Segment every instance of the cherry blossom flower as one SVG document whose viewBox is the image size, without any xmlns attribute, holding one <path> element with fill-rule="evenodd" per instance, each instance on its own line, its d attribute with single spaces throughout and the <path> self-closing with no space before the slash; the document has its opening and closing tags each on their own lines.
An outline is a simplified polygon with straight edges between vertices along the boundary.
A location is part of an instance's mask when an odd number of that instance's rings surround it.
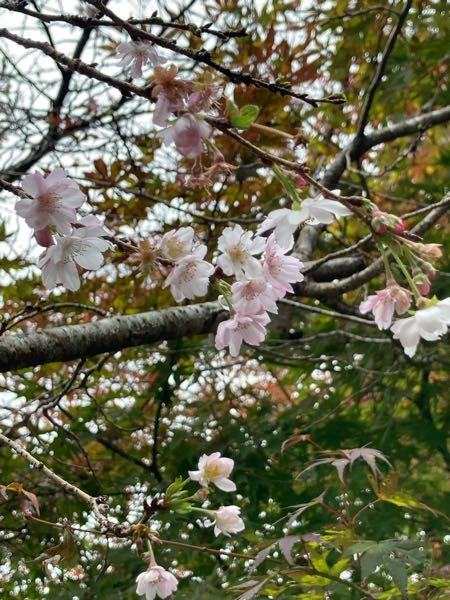
<svg viewBox="0 0 450 600">
<path fill-rule="evenodd" d="M 180 302 L 186 298 L 189 299 L 206 295 L 209 284 L 209 278 L 214 271 L 214 267 L 206 261 L 202 260 L 206 253 L 207 249 L 205 245 L 201 245 L 194 249 L 193 253 L 183 257 L 177 262 L 164 283 L 163 287 L 170 287 L 172 295 L 177 302 Z"/>
<path fill-rule="evenodd" d="M 187 105 L 187 110 L 192 113 L 195 113 L 209 110 L 214 102 L 218 98 L 219 94 L 219 87 L 215 85 L 212 84 L 208 85 L 203 85 L 201 89 L 196 91 L 189 95 L 186 103 Z"/>
<path fill-rule="evenodd" d="M 230 319 L 220 323 L 218 327 L 215 339 L 215 344 L 217 349 L 222 349 L 229 345 L 230 355 L 234 357 L 238 355 L 243 342 L 253 345 L 259 345 L 265 338 L 267 332 L 265 326 L 270 322 L 270 318 L 265 311 L 259 314 L 249 315 L 237 313 Z"/>
<path fill-rule="evenodd" d="M 142 77 L 142 68 L 149 60 L 153 67 L 165 63 L 167 59 L 158 55 L 156 50 L 152 43 L 146 40 L 141 40 L 143 41 L 121 43 L 117 48 L 117 53 L 122 56 L 119 65 L 126 66 L 132 63 L 131 74 L 133 78 L 137 78 Z"/>
<path fill-rule="evenodd" d="M 223 506 L 214 512 L 215 524 L 214 531 L 215 537 L 222 533 L 228 537 L 232 534 L 237 533 L 245 529 L 245 525 L 243 521 L 240 517 L 240 508 L 234 505 Z"/>
<path fill-rule="evenodd" d="M 278 312 L 276 301 L 279 297 L 279 295 L 263 276 L 254 279 L 237 281 L 231 286 L 232 298 L 232 303 L 234 308 L 242 313 L 249 314 L 254 314 L 266 311 L 277 314 Z"/>
<path fill-rule="evenodd" d="M 110 231 L 104 227 L 100 219 L 96 215 L 90 214 L 81 218 L 76 224 L 77 226 L 81 226 L 83 227 L 78 227 L 78 231 L 81 232 L 81 236 L 85 236 L 87 231 L 90 237 L 100 237 L 112 235 Z"/>
<path fill-rule="evenodd" d="M 330 200 L 320 194 L 313 198 L 307 198 L 301 202 L 301 206 L 299 210 L 287 209 L 279 209 L 272 211 L 258 228 L 258 233 L 273 229 L 278 244 L 284 247 L 290 248 L 293 242 L 292 236 L 300 224 L 307 221 L 311 224 L 329 224 L 336 218 L 343 216 L 348 216 L 352 214 L 350 210 L 338 201 Z M 339 194 L 339 190 L 333 190 L 333 194 Z"/>
<path fill-rule="evenodd" d="M 416 311 L 413 316 L 403 319 L 397 320 L 390 328 L 394 335 L 394 339 L 399 339 L 403 347 L 406 354 L 410 357 L 415 355 L 420 338 L 430 341 L 435 341 L 445 334 L 450 323 L 450 297 L 440 301 L 436 301 L 425 308 L 422 308 Z"/>
<path fill-rule="evenodd" d="M 204 140 L 210 137 L 212 130 L 211 126 L 201 119 L 198 119 L 190 114 L 185 114 L 178 119 L 175 124 L 159 132 L 158 136 L 162 138 L 164 145 L 169 145 L 174 142 L 178 151 L 188 158 L 195 158 L 204 152 Z"/>
<path fill-rule="evenodd" d="M 411 302 L 411 295 L 409 291 L 395 284 L 391 284 L 386 288 L 377 292 L 375 295 L 370 295 L 365 302 L 360 303 L 359 310 L 363 315 L 371 311 L 373 314 L 377 325 L 380 330 L 387 329 L 391 326 L 393 318 L 394 312 L 398 314 L 404 314 L 410 308 Z"/>
<path fill-rule="evenodd" d="M 39 260 L 39 265 L 42 271 L 43 284 L 49 289 L 53 289 L 58 283 L 62 283 L 68 290 L 75 291 L 80 288 L 80 280 L 76 264 L 88 270 L 97 270 L 103 263 L 102 252 L 109 248 L 109 243 L 94 234 L 96 230 L 81 227 L 69 236 L 55 236 L 55 245 L 50 246 L 41 256 Z"/>
<path fill-rule="evenodd" d="M 18 215 L 24 218 L 28 226 L 38 232 L 42 232 L 50 225 L 54 225 L 58 233 L 65 235 L 69 234 L 71 230 L 71 223 L 76 222 L 76 211 L 83 203 L 85 198 L 77 183 L 67 178 L 67 171 L 62 168 L 57 168 L 46 177 L 41 173 L 37 171 L 33 174 L 25 175 L 22 185 L 24 191 L 32 197 L 19 200 L 16 204 L 15 209 Z M 44 234 L 38 233 L 37 239 L 43 241 Z M 48 242 L 48 230 L 45 234 L 45 238 Z"/>
<path fill-rule="evenodd" d="M 177 261 L 191 253 L 193 244 L 194 230 L 190 227 L 183 227 L 179 229 L 170 231 L 163 235 L 160 244 L 160 251 L 164 258 L 173 262 Z"/>
<path fill-rule="evenodd" d="M 336 218 L 344 216 L 349 216 L 353 213 L 346 207 L 338 201 L 325 198 L 323 195 L 319 194 L 314 198 L 307 198 L 301 202 L 300 212 L 309 223 L 315 224 L 320 223 L 325 224 L 329 224 Z M 332 190 L 335 195 L 340 194 L 339 190 Z"/>
<path fill-rule="evenodd" d="M 252 255 L 259 254 L 264 250 L 266 242 L 262 237 L 253 237 L 253 233 L 249 231 L 245 232 L 239 224 L 234 226 L 225 228 L 218 240 L 218 248 L 221 253 L 216 262 L 226 275 L 233 275 L 239 279 L 245 277 L 256 277 L 260 275 L 262 271 L 261 263 Z"/>
<path fill-rule="evenodd" d="M 221 457 L 221 453 L 217 452 L 208 455 L 204 454 L 199 458 L 198 471 L 188 471 L 191 480 L 198 481 L 201 486 L 207 487 L 210 482 L 215 484 L 218 489 L 231 492 L 236 490 L 236 485 L 228 478 L 234 466 L 234 462 L 231 458 Z"/>
<path fill-rule="evenodd" d="M 193 91 L 194 85 L 192 81 L 176 78 L 177 70 L 176 65 L 171 65 L 167 70 L 160 67 L 155 67 L 155 81 L 152 93 L 157 99 L 153 115 L 153 123 L 162 127 L 166 127 L 168 118 L 170 114 L 186 108 L 186 104 L 189 96 Z"/>
<path fill-rule="evenodd" d="M 293 234 L 304 220 L 303 216 L 300 211 L 284 208 L 271 211 L 263 222 L 259 226 L 256 233 L 262 233 L 274 229 L 274 234 L 276 241 L 281 247 L 289 249 L 292 247 L 294 241 L 293 238 Z"/>
<path fill-rule="evenodd" d="M 303 281 L 304 277 L 300 270 L 304 267 L 302 262 L 294 257 L 285 255 L 289 249 L 279 245 L 273 232 L 267 240 L 264 256 L 263 265 L 263 273 L 266 279 L 278 293 L 278 298 L 282 298 L 287 292 L 292 293 L 293 289 L 290 283 L 297 283 Z"/>
<path fill-rule="evenodd" d="M 153 600 L 157 596 L 162 599 L 165 599 L 177 590 L 178 581 L 174 575 L 159 565 L 153 564 L 144 572 L 139 574 L 136 579 L 137 585 L 136 593 L 140 596 L 145 596 L 145 600 Z"/>
</svg>

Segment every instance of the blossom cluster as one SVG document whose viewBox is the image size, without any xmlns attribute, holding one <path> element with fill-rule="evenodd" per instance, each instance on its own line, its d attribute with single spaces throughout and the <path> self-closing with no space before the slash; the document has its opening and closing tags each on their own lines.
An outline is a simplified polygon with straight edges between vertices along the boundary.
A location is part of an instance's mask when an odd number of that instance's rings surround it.
<svg viewBox="0 0 450 600">
<path fill-rule="evenodd" d="M 164 288 L 169 286 L 175 301 L 180 302 L 184 300 L 206 295 L 209 284 L 209 279 L 214 271 L 214 267 L 204 259 L 207 252 L 206 245 L 194 242 L 194 230 L 190 227 L 183 227 L 177 230 L 170 231 L 163 236 L 159 246 L 160 255 L 162 259 L 170 262 L 173 266 L 163 286 Z"/>
<path fill-rule="evenodd" d="M 125 42 L 118 45 L 117 52 L 120 57 L 119 65 L 131 65 L 131 74 L 133 78 L 142 77 L 142 68 L 149 62 L 155 67 L 152 94 L 157 99 L 153 115 L 153 124 L 165 128 L 158 134 L 165 145 L 175 144 L 178 151 L 188 158 L 195 158 L 203 153 L 205 141 L 211 136 L 212 128 L 202 117 L 199 113 L 210 109 L 215 99 L 217 90 L 215 86 L 207 85 L 197 88 L 192 81 L 177 78 L 177 69 L 175 65 L 171 65 L 167 70 L 160 66 L 168 61 L 158 54 L 153 44 L 148 41 Z M 169 124 L 170 115 L 177 116 L 176 121 Z"/>
<path fill-rule="evenodd" d="M 216 336 L 216 348 L 222 349 L 228 346 L 231 356 L 238 356 L 242 342 L 258 346 L 266 337 L 266 327 L 270 320 L 269 313 L 277 313 L 277 302 L 289 292 L 293 292 L 292 283 L 301 282 L 304 278 L 301 272 L 302 264 L 297 258 L 285 255 L 289 248 L 281 247 L 272 233 L 267 239 L 244 230 L 239 224 L 224 230 L 218 241 L 219 256 L 216 262 L 225 275 L 232 276 L 237 280 L 231 286 L 228 302 L 232 310 L 231 318 L 219 324 Z"/>
<path fill-rule="evenodd" d="M 209 483 L 213 483 L 217 488 L 223 491 L 230 492 L 236 491 L 236 485 L 228 478 L 234 466 L 234 461 L 226 457 L 222 457 L 218 451 L 209 455 L 202 455 L 198 462 L 198 471 L 189 471 L 189 476 L 192 481 L 196 481 L 203 487 L 208 488 Z M 221 533 L 227 536 L 242 531 L 245 527 L 244 523 L 240 516 L 240 508 L 234 505 L 228 505 L 212 511 L 205 509 L 201 509 L 205 513 L 213 518 L 213 521 L 205 521 L 208 526 L 214 525 L 214 533 L 216 537 Z"/>
<path fill-rule="evenodd" d="M 272 314 L 278 313 L 277 302 L 294 291 L 292 285 L 303 281 L 302 264 L 296 257 L 288 254 L 294 245 L 294 233 L 305 224 L 329 224 L 335 219 L 352 215 L 348 203 L 339 201 L 339 189 L 299 200 L 296 191 L 291 195 L 292 208 L 280 208 L 270 212 L 254 233 L 236 225 L 225 228 L 218 241 L 218 253 L 215 266 L 206 260 L 207 246 L 195 239 L 193 227 L 184 227 L 164 234 L 157 247 L 157 260 L 168 273 L 163 286 L 168 287 L 177 303 L 207 295 L 211 278 L 234 278 L 232 283 L 223 282 L 218 286 L 230 311 L 230 317 L 218 326 L 215 342 L 217 349 L 228 347 L 231 356 L 237 356 L 243 343 L 258 345 L 265 339 Z M 68 289 L 74 291 L 80 288 L 79 267 L 96 271 L 103 263 L 103 252 L 108 249 L 107 233 L 95 215 L 81 217 L 78 212 L 85 198 L 77 183 L 70 179 L 64 169 L 58 168 L 46 176 L 38 172 L 24 176 L 23 185 L 25 195 L 16 203 L 16 211 L 33 230 L 37 243 L 45 248 L 39 260 L 44 285 L 50 289 L 61 283 Z M 387 286 L 361 303 L 360 310 L 363 315 L 371 311 L 379 328 L 383 330 L 390 329 L 395 339 L 399 339 L 407 355 L 415 355 L 420 338 L 433 341 L 440 338 L 450 325 L 449 300 L 428 299 L 432 281 L 436 274 L 432 261 L 441 254 L 437 245 L 412 243 L 405 234 L 406 226 L 400 218 L 381 211 L 367 199 L 363 206 L 374 234 L 393 241 L 389 248 L 408 281 L 409 289 L 400 286 L 389 269 Z M 154 68 L 152 94 L 155 100 L 153 123 L 162 129 L 158 135 L 165 145 L 174 143 L 179 152 L 188 158 L 195 159 L 204 152 L 213 130 L 204 113 L 214 107 L 219 90 L 212 84 L 199 85 L 179 77 L 176 66 L 162 67 L 168 60 L 159 55 L 153 44 L 146 40 L 119 43 L 117 50 L 122 66 L 131 66 L 131 77 L 142 78 L 145 65 L 150 62 Z M 393 247 L 401 244 L 409 266 L 413 265 L 411 276 Z M 409 312 L 414 299 L 418 311 L 394 322 L 394 315 L 403 316 Z M 274 171 L 283 183 L 289 178 L 274 166 Z M 220 158 L 221 170 L 226 162 Z"/>
<path fill-rule="evenodd" d="M 244 530 L 245 525 L 240 515 L 240 508 L 234 505 L 221 506 L 216 511 L 205 508 L 196 508 L 186 502 L 189 500 L 206 498 L 201 493 L 185 499 L 186 492 L 182 489 L 188 481 L 198 482 L 202 488 L 208 489 L 210 483 L 214 484 L 218 489 L 228 492 L 236 491 L 236 485 L 229 478 L 234 466 L 234 460 L 223 456 L 218 451 L 208 455 L 204 454 L 200 458 L 198 464 L 198 470 L 189 471 L 189 480 L 183 482 L 177 486 L 177 492 L 173 495 L 179 497 L 182 502 L 182 510 L 184 514 L 188 509 L 205 514 L 208 518 L 205 522 L 206 526 L 214 525 L 214 532 L 215 536 L 222 534 L 229 536 Z M 150 544 L 150 552 L 146 555 L 149 565 L 147 570 L 139 574 L 136 580 L 137 586 L 136 591 L 138 595 L 145 596 L 145 600 L 153 600 L 157 596 L 163 599 L 175 592 L 178 586 L 178 580 L 173 574 L 156 563 Z"/>
<path fill-rule="evenodd" d="M 384 256 L 388 281 L 386 287 L 371 295 L 359 305 L 359 310 L 363 315 L 371 311 L 379 330 L 390 329 L 394 339 L 399 340 L 408 356 L 413 357 L 417 351 L 419 340 L 436 341 L 444 335 L 450 325 L 450 298 L 439 301 L 436 297 L 426 298 L 431 290 L 431 281 L 437 276 L 433 261 L 443 256 L 439 244 L 425 244 L 412 241 L 403 235 L 406 231 L 406 227 L 402 220 L 395 216 L 381 211 L 369 202 L 367 202 L 371 216 L 371 224 L 376 234 L 383 236 L 388 235 L 388 242 L 381 246 L 381 251 Z M 407 282 L 408 288 L 403 287 L 397 282 L 386 254 L 386 248 L 390 251 L 396 263 Z M 394 315 L 402 316 L 409 312 L 411 316 L 394 321 Z M 410 311 L 414 301 L 417 311 Z M 401 251 L 397 250 L 401 245 Z"/>
<path fill-rule="evenodd" d="M 90 270 L 97 270 L 103 263 L 102 252 L 108 249 L 109 243 L 102 237 L 108 235 L 95 215 L 79 216 L 77 211 L 84 202 L 85 198 L 77 183 L 70 179 L 64 168 L 57 168 L 46 177 L 38 171 L 25 176 L 22 185 L 24 191 L 28 195 L 17 202 L 15 208 L 18 215 L 24 218 L 28 226 L 34 230 L 34 237 L 39 245 L 46 248 L 39 259 L 44 285 L 51 290 L 60 282 L 69 290 L 76 291 L 81 286 L 77 266 Z"/>
</svg>

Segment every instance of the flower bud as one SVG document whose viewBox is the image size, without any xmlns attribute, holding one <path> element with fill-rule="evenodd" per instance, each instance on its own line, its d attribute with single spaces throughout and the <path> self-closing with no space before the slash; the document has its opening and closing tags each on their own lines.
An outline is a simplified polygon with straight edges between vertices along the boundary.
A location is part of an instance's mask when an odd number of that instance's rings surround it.
<svg viewBox="0 0 450 600">
<path fill-rule="evenodd" d="M 421 272 L 414 276 L 414 284 L 415 282 L 417 288 L 421 294 L 423 296 L 427 296 L 430 292 L 431 288 L 430 281 L 426 274 Z"/>
<path fill-rule="evenodd" d="M 396 234 L 401 234 L 405 232 L 406 228 L 405 224 L 400 218 L 395 215 L 383 212 L 378 209 L 373 210 L 371 224 L 375 232 L 381 235 L 385 235 L 389 231 Z"/>
<path fill-rule="evenodd" d="M 416 248 L 418 249 L 421 256 L 424 260 L 431 261 L 441 258 L 443 254 L 441 247 L 441 244 L 435 244 L 431 243 L 425 244 L 417 243 Z"/>
</svg>

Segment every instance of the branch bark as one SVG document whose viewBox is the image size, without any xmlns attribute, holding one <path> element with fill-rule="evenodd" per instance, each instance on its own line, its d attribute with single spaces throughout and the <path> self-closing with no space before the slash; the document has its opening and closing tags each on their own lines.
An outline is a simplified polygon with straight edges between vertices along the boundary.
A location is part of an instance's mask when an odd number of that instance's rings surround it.
<svg viewBox="0 0 450 600">
<path fill-rule="evenodd" d="M 54 362 L 68 361 L 78 358 L 88 358 L 104 352 L 113 352 L 126 348 L 189 336 L 214 332 L 218 323 L 226 318 L 227 314 L 217 301 L 187 306 L 171 308 L 159 311 L 108 318 L 87 324 L 62 326 L 27 335 L 11 335 L 0 338 L 0 372 L 4 372 Z"/>
</svg>

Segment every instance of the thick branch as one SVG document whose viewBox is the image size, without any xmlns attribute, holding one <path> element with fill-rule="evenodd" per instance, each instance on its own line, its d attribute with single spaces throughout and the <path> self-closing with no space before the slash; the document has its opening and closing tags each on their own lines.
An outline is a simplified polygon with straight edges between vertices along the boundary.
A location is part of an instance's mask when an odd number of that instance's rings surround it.
<svg viewBox="0 0 450 600">
<path fill-rule="evenodd" d="M 322 182 L 325 187 L 331 188 L 335 187 L 348 165 L 352 162 L 359 160 L 365 152 L 380 144 L 389 142 L 402 137 L 421 132 L 423 132 L 432 127 L 450 121 L 450 106 L 446 106 L 411 118 L 375 131 L 358 138 L 355 137 L 348 147 L 339 153 L 328 167 L 324 176 Z"/>
<path fill-rule="evenodd" d="M 218 323 L 226 317 L 226 313 L 217 302 L 205 303 L 138 314 L 108 318 L 87 324 L 63 326 L 28 335 L 11 335 L 0 338 L 0 372 L 8 371 L 53 362 L 69 361 L 74 359 L 91 357 L 101 353 L 118 351 L 124 348 L 148 344 L 181 337 L 214 332 Z"/>
</svg>

